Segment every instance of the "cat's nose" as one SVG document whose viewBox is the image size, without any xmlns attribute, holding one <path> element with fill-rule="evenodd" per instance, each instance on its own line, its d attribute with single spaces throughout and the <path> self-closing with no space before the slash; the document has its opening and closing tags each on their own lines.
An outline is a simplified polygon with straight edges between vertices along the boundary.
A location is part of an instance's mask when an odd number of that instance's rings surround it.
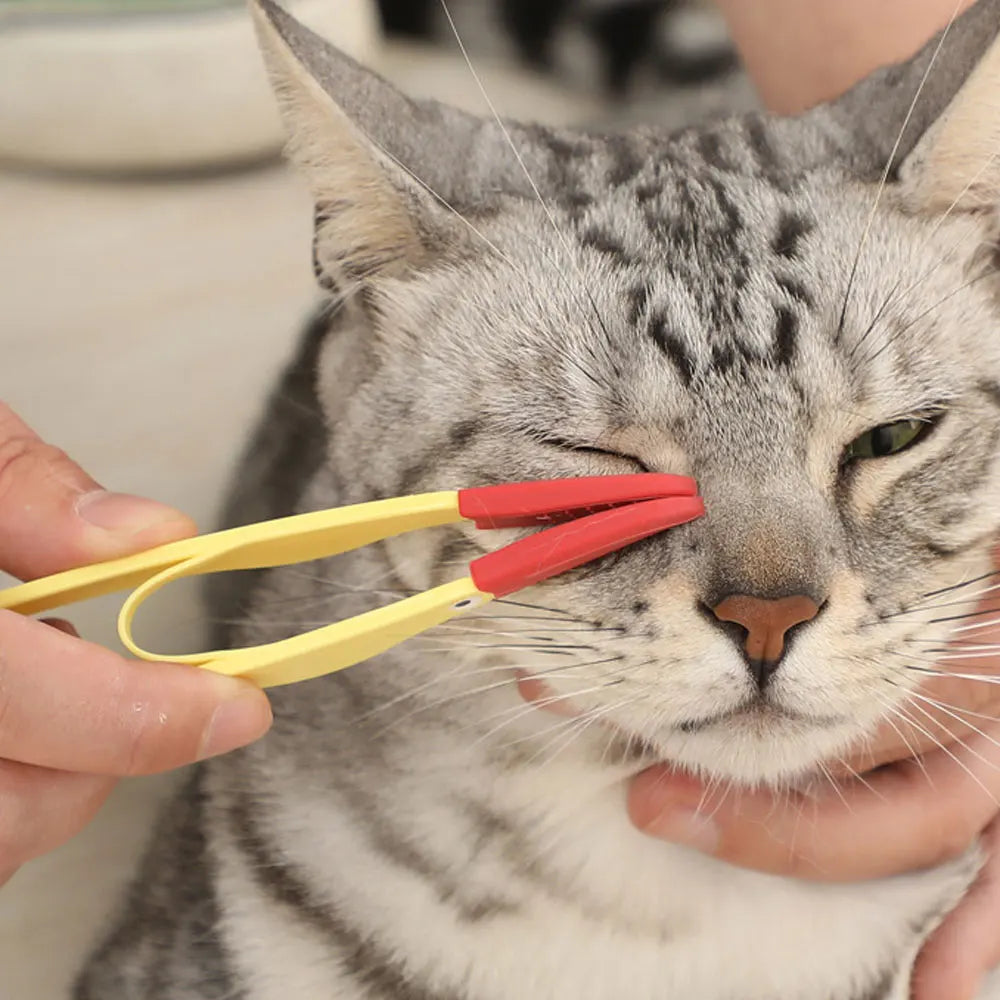
<svg viewBox="0 0 1000 1000">
<path fill-rule="evenodd" d="M 720 622 L 736 623 L 745 634 L 742 638 L 742 648 L 751 673 L 760 690 L 763 691 L 778 667 L 785 650 L 786 637 L 793 628 L 815 618 L 822 606 L 806 595 L 787 596 L 777 599 L 765 599 L 742 594 L 735 594 L 726 597 L 710 610 Z"/>
</svg>

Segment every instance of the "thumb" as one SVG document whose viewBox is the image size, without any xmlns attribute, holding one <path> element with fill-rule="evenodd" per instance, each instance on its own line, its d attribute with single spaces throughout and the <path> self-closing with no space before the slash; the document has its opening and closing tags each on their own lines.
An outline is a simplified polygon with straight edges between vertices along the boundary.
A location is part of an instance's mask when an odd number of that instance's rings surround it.
<svg viewBox="0 0 1000 1000">
<path fill-rule="evenodd" d="M 10 408 L 0 401 L 0 568 L 24 580 L 123 555 L 192 534 L 196 528 L 190 519 L 174 509 L 143 498 L 106 491 L 63 452 L 41 440 Z"/>
</svg>

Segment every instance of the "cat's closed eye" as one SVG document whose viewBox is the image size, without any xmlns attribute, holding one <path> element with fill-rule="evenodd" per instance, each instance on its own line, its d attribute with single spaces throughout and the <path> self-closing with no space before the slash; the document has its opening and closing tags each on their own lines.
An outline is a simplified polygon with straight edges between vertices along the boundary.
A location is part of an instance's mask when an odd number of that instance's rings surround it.
<svg viewBox="0 0 1000 1000">
<path fill-rule="evenodd" d="M 943 413 L 938 412 L 927 416 L 904 419 L 876 426 L 856 438 L 846 447 L 841 460 L 842 465 L 858 460 L 865 459 L 881 458 L 897 454 L 924 440 L 939 423 Z"/>
<path fill-rule="evenodd" d="M 546 436 L 540 440 L 540 444 L 568 451 L 584 454 L 600 456 L 630 463 L 636 467 L 642 472 L 650 472 L 649 467 L 634 455 L 626 454 L 603 448 L 574 441 L 556 436 Z"/>
</svg>

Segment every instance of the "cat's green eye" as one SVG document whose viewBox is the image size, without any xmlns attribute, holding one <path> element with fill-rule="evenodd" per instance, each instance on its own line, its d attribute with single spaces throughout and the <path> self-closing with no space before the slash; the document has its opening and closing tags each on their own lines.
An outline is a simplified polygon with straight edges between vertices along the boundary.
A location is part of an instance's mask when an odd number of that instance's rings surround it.
<svg viewBox="0 0 1000 1000">
<path fill-rule="evenodd" d="M 862 434 L 848 445 L 843 456 L 844 463 L 857 459 L 868 459 L 885 457 L 902 451 L 918 442 L 933 428 L 934 424 L 932 420 L 912 418 L 898 421 L 878 426 Z"/>
</svg>

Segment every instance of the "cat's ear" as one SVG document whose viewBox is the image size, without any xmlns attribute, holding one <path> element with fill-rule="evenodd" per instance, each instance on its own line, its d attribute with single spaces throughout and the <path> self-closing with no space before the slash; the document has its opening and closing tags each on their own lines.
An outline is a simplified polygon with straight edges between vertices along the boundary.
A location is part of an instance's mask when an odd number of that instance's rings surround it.
<svg viewBox="0 0 1000 1000">
<path fill-rule="evenodd" d="M 858 178 L 876 182 L 887 169 L 891 180 L 907 175 L 909 201 L 924 199 L 925 205 L 950 204 L 988 159 L 987 147 L 996 152 L 1000 114 L 1000 55 L 996 46 L 1000 23 L 1000 0 L 979 0 L 906 62 L 876 71 L 842 97 L 807 114 L 834 140 L 838 157 Z M 986 165 L 983 177 L 972 186 L 979 190 L 998 176 Z"/>
<path fill-rule="evenodd" d="M 900 189 L 904 205 L 912 211 L 936 213 L 1000 208 L 1000 39 L 996 39 L 945 111 L 920 140 L 900 169 Z"/>
<path fill-rule="evenodd" d="M 371 76 L 339 52 L 331 59 L 331 48 L 269 0 L 251 0 L 251 8 L 262 53 L 276 94 L 288 138 L 287 151 L 305 177 L 316 204 L 314 262 L 320 282 L 339 289 L 377 275 L 398 275 L 420 265 L 427 257 L 436 212 L 429 196 L 400 166 L 365 126 L 377 119 L 405 118 L 407 109 L 391 105 L 405 100 L 385 86 L 387 94 L 370 84 Z M 353 106 L 346 108 L 330 92 L 349 94 Z"/>
</svg>

